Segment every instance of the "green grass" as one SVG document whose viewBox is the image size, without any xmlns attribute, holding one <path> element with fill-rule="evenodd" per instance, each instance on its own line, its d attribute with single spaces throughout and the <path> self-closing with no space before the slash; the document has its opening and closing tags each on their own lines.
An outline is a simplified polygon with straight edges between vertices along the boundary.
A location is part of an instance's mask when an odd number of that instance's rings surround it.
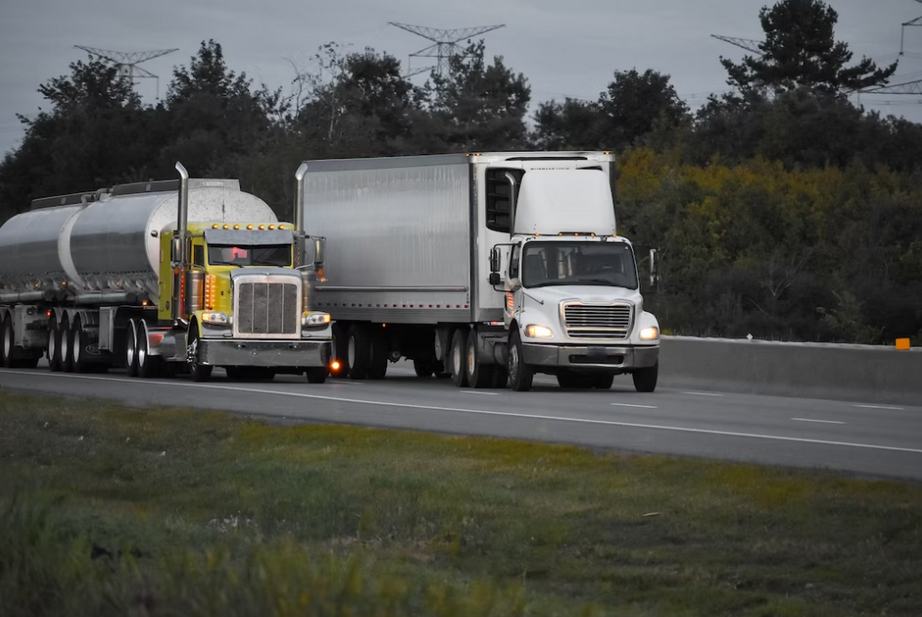
<svg viewBox="0 0 922 617">
<path fill-rule="evenodd" d="M 717 462 L 597 453 L 574 447 L 335 426 L 278 427 L 225 414 L 164 408 L 130 409 L 103 402 L 0 393 L 0 604 L 5 615 L 301 615 L 735 615 L 755 617 L 801 615 L 922 615 L 922 488 L 894 482 L 853 480 L 835 475 Z"/>
</svg>

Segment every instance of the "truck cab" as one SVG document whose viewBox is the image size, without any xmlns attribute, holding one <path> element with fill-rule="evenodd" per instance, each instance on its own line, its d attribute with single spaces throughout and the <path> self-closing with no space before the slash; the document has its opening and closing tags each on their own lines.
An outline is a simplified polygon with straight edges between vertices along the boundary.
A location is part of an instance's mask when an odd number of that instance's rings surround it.
<svg viewBox="0 0 922 617">
<path fill-rule="evenodd" d="M 312 265 L 295 268 L 298 246 L 294 223 L 255 221 L 232 223 L 209 222 L 189 224 L 187 242 L 188 267 L 182 277 L 175 267 L 175 240 L 179 240 L 175 230 L 166 227 L 160 235 L 160 302 L 158 306 L 158 322 L 167 323 L 175 316 L 171 303 L 175 286 L 179 285 L 180 315 L 191 323 L 185 344 L 186 356 L 193 360 L 192 372 L 208 372 L 212 366 L 223 366 L 231 374 L 248 372 L 244 367 L 272 367 L 275 372 L 285 372 L 286 366 L 316 366 L 316 370 L 306 368 L 310 381 L 323 381 L 330 352 L 331 326 L 329 313 L 311 310 L 313 289 L 321 270 L 315 258 Z M 319 238 L 313 245 L 314 256 L 322 260 L 323 241 Z"/>
<path fill-rule="evenodd" d="M 490 285 L 505 292 L 503 323 L 508 334 L 505 355 L 510 387 L 520 391 L 530 389 L 535 372 L 555 375 L 562 387 L 586 387 L 609 388 L 616 374 L 631 373 L 637 391 L 654 391 L 658 375 L 659 325 L 654 315 L 645 311 L 633 246 L 628 239 L 617 235 L 613 199 L 608 176 L 599 168 L 545 167 L 518 173 L 505 172 L 508 189 L 510 242 L 495 245 L 490 256 Z"/>
</svg>

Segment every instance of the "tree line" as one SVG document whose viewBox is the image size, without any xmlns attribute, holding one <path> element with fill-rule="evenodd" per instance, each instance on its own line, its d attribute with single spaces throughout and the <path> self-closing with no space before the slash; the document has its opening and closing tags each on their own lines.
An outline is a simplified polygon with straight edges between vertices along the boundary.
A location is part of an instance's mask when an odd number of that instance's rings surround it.
<svg viewBox="0 0 922 617">
<path fill-rule="evenodd" d="M 175 67 L 164 102 L 147 106 L 112 66 L 90 60 L 72 63 L 69 75 L 52 78 L 38 88 L 50 108 L 20 118 L 26 131 L 21 145 L 0 162 L 0 222 L 27 207 L 33 198 L 110 186 L 117 183 L 174 177 L 173 163 L 180 159 L 194 176 L 239 178 L 243 187 L 268 201 L 282 218 L 291 218 L 295 168 L 304 159 L 392 156 L 467 151 L 538 149 L 603 149 L 617 152 L 616 199 L 620 229 L 636 241 L 661 248 L 661 289 L 649 298 L 667 330 L 684 334 L 875 343 L 922 334 L 922 125 L 864 110 L 849 101 L 848 93 L 889 81 L 897 66 L 879 67 L 865 57 L 855 63 L 846 43 L 835 40 L 836 12 L 819 0 L 782 0 L 758 14 L 766 35 L 758 53 L 737 63 L 721 58 L 731 90 L 692 112 L 665 75 L 653 70 L 619 70 L 597 100 L 557 100 L 538 104 L 528 124 L 532 90 L 526 77 L 507 66 L 502 57 L 487 58 L 483 42 L 469 42 L 465 55 L 452 58 L 447 74 L 432 74 L 422 86 L 408 81 L 397 58 L 371 49 L 349 54 L 332 42 L 319 47 L 312 70 L 298 71 L 287 93 L 260 85 L 227 67 L 220 43 L 205 40 L 187 65 Z"/>
</svg>

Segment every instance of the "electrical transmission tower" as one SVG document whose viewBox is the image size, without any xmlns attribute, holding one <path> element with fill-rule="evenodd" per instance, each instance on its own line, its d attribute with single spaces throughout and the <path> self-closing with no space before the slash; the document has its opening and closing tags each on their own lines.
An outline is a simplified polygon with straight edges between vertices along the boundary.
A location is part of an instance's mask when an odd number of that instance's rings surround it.
<svg viewBox="0 0 922 617">
<path fill-rule="evenodd" d="M 761 41 L 720 35 L 716 35 L 712 34 L 711 37 L 731 44 L 759 55 L 763 55 L 763 52 L 758 47 L 761 43 Z"/>
<path fill-rule="evenodd" d="M 179 48 L 141 52 L 125 52 L 97 49 L 79 45 L 75 45 L 75 47 L 101 59 L 111 62 L 118 70 L 119 76 L 135 86 L 135 78 L 152 78 L 156 80 L 157 100 L 159 100 L 159 77 L 147 70 L 138 66 L 140 63 L 177 51 Z"/>
<path fill-rule="evenodd" d="M 901 38 L 900 55 L 903 55 L 904 47 L 904 39 L 905 31 L 906 27 L 922 26 L 922 16 L 916 18 L 905 23 L 901 24 Z M 922 0 L 916 0 L 916 2 L 922 3 Z"/>
<path fill-rule="evenodd" d="M 484 33 L 504 27 L 505 24 L 457 29 L 441 29 L 390 22 L 389 24 L 432 41 L 434 44 L 410 55 L 410 57 L 437 58 L 438 64 L 410 71 L 405 77 L 410 77 L 426 71 L 436 70 L 440 76 L 448 72 L 450 59 L 454 57 L 465 57 L 459 42 Z"/>
</svg>

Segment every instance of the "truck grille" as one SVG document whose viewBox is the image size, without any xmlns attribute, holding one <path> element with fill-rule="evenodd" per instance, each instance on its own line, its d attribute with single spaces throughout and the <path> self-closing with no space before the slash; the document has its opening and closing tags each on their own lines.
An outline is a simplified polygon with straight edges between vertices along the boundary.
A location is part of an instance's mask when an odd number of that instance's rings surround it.
<svg viewBox="0 0 922 617">
<path fill-rule="evenodd" d="M 298 285 L 289 283 L 240 282 L 237 287 L 238 295 L 235 323 L 238 333 L 242 335 L 262 335 L 266 334 L 283 335 L 298 335 L 298 302 L 299 290 Z"/>
<path fill-rule="evenodd" d="M 633 306 L 625 304 L 621 305 L 597 306 L 574 304 L 564 306 L 565 323 L 568 335 L 573 338 L 596 339 L 622 339 L 627 337 L 632 324 Z"/>
</svg>

